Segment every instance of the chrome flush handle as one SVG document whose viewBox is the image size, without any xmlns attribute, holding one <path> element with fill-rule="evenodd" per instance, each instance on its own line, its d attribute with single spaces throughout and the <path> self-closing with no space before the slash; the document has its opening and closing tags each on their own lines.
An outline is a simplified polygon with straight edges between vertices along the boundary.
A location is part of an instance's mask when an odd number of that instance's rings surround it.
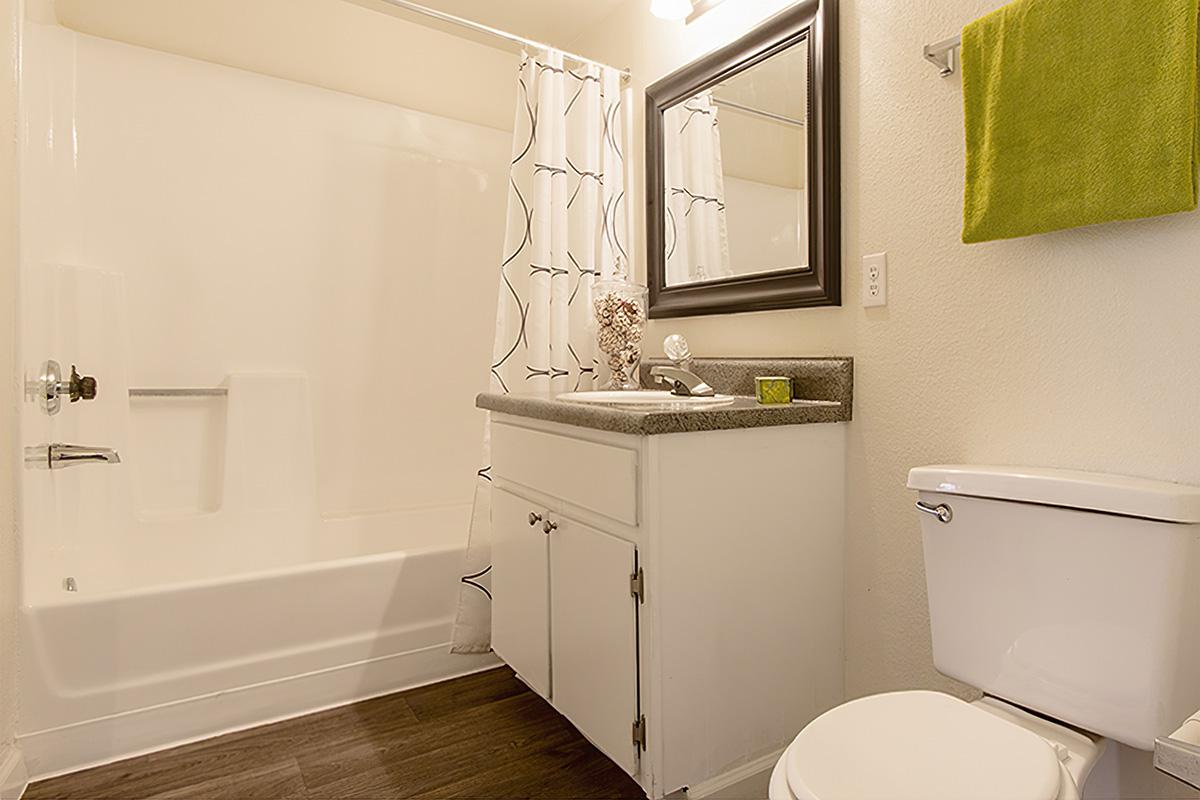
<svg viewBox="0 0 1200 800">
<path fill-rule="evenodd" d="M 953 512 L 951 507 L 945 504 L 934 505 L 917 500 L 916 505 L 917 510 L 923 513 L 936 517 L 941 523 L 946 524 L 950 523 L 953 518 Z"/>
</svg>

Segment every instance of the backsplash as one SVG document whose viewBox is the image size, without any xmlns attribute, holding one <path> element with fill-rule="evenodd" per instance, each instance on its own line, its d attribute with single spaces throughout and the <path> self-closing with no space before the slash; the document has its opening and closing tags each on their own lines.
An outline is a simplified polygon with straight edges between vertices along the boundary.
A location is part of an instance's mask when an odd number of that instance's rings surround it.
<svg viewBox="0 0 1200 800">
<path fill-rule="evenodd" d="M 854 359 L 847 357 L 823 358 L 695 358 L 690 368 L 719 393 L 753 397 L 755 393 L 755 378 L 762 376 L 779 376 L 792 378 L 795 398 L 806 400 L 838 400 L 853 408 Z M 671 364 L 667 359 L 657 358 L 644 360 L 641 366 L 641 383 L 648 388 L 657 388 L 649 373 L 653 366 Z"/>
</svg>

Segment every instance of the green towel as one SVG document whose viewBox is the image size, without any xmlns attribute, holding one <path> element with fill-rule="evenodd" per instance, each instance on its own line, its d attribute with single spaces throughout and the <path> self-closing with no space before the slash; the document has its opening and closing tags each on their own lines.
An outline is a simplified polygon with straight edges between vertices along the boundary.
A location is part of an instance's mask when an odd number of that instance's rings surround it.
<svg viewBox="0 0 1200 800">
<path fill-rule="evenodd" d="M 966 170 L 963 242 L 970 243 L 1017 237 L 1080 226 L 1188 211 L 1197 208 L 1197 165 L 1200 160 L 1200 95 L 1198 91 L 1198 0 L 1018 0 L 968 25 L 963 32 L 961 53 L 966 136 Z"/>
</svg>

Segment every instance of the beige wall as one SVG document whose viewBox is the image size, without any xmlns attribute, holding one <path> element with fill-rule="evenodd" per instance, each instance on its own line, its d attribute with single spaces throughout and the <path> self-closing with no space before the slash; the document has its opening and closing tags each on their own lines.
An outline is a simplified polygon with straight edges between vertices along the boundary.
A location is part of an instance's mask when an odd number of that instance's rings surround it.
<svg viewBox="0 0 1200 800">
<path fill-rule="evenodd" d="M 16 641 L 19 569 L 15 506 L 16 502 L 16 410 L 19 400 L 15 365 L 18 257 L 17 210 L 17 65 L 20 23 L 20 0 L 0 0 L 0 60 L 3 64 L 3 74 L 0 78 L 0 374 L 3 378 L 0 382 L 0 765 L 14 733 L 17 713 L 16 668 Z"/>
<path fill-rule="evenodd" d="M 906 687 L 956 688 L 933 670 L 919 528 L 904 481 L 911 465 L 949 461 L 1033 464 L 1106 471 L 1200 484 L 1200 371 L 1195 364 L 1200 342 L 1194 302 L 1200 297 L 1200 215 L 1190 214 L 968 247 L 959 242 L 963 167 L 961 82 L 943 78 L 919 56 L 922 44 L 954 34 L 967 22 L 997 6 L 993 0 L 841 0 L 841 48 L 845 304 L 841 309 L 788 311 L 653 323 L 650 339 L 677 331 L 688 336 L 694 352 L 707 355 L 848 354 L 856 357 L 856 407 L 850 435 L 847 603 L 847 687 L 851 696 Z M 648 17 L 644 0 L 632 0 L 572 47 L 633 68 L 638 89 L 788 4 L 782 0 L 742 0 L 726 3 L 687 28 Z M 890 306 L 866 311 L 860 306 L 860 258 L 881 251 L 890 254 Z M 1133 797 L 1147 771 L 1130 770 L 1123 793 Z M 1163 780 L 1143 797 L 1178 791 L 1176 784 Z"/>
<path fill-rule="evenodd" d="M 510 130 L 514 116 L 516 54 L 487 46 L 386 13 L 340 0 L 55 0 L 58 21 L 65 26 L 91 34 L 335 90 L 464 121 Z"/>
</svg>

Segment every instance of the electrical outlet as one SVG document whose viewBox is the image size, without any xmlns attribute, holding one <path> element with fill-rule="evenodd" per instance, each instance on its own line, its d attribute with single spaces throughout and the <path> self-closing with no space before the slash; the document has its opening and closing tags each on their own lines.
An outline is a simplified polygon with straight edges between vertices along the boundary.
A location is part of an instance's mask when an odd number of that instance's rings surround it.
<svg viewBox="0 0 1200 800">
<path fill-rule="evenodd" d="M 867 307 L 887 306 L 887 257 L 886 253 L 863 256 L 862 295 L 862 306 Z"/>
</svg>

